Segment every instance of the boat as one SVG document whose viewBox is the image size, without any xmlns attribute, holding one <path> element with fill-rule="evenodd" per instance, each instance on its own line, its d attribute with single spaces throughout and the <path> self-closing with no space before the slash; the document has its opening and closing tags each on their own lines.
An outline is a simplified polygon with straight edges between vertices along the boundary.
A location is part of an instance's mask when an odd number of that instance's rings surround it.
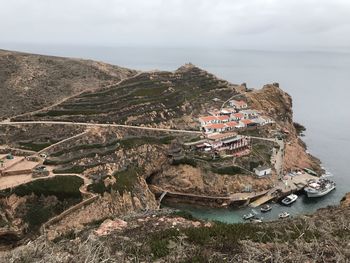
<svg viewBox="0 0 350 263">
<path fill-rule="evenodd" d="M 282 204 L 286 205 L 290 205 L 291 204 L 297 200 L 298 196 L 294 194 L 291 194 L 289 195 L 282 200 Z"/>
<path fill-rule="evenodd" d="M 336 183 L 328 179 L 320 178 L 322 179 L 315 180 L 311 180 L 308 184 L 304 189 L 304 190 L 309 198 L 320 197 L 321 197 L 327 194 L 336 188 Z"/>
<path fill-rule="evenodd" d="M 289 217 L 291 215 L 287 212 L 283 212 L 279 214 L 279 218 L 281 219 Z"/>
<path fill-rule="evenodd" d="M 246 220 L 248 220 L 254 218 L 255 215 L 253 213 L 250 213 L 243 215 L 243 219 Z"/>
<path fill-rule="evenodd" d="M 271 211 L 272 207 L 269 205 L 265 205 L 261 207 L 260 210 L 260 211 L 264 213 L 267 212 Z"/>
</svg>

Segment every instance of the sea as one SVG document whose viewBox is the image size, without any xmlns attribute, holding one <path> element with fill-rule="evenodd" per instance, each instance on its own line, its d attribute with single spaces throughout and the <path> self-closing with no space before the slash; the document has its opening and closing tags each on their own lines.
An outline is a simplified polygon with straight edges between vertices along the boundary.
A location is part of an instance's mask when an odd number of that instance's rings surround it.
<svg viewBox="0 0 350 263">
<path fill-rule="evenodd" d="M 330 178 L 338 184 L 336 190 L 323 197 L 312 200 L 301 194 L 296 202 L 291 207 L 285 207 L 278 204 L 272 204 L 273 208 L 271 212 L 264 214 L 259 214 L 259 209 L 243 208 L 239 209 L 227 208 L 215 208 L 200 207 L 178 204 L 171 206 L 189 212 L 198 218 L 233 223 L 242 222 L 242 216 L 249 212 L 253 212 L 267 220 L 277 219 L 279 212 L 286 211 L 293 216 L 312 213 L 320 208 L 334 205 L 338 205 L 345 193 L 350 192 L 350 53 L 343 52 L 315 51 L 269 51 L 210 48 L 178 48 L 156 47 L 97 47 L 58 45 L 35 45 L 3 44 L 0 48 L 42 54 L 98 60 L 125 67 L 141 70 L 175 70 L 182 65 L 190 62 L 224 79 L 236 84 L 247 83 L 248 88 L 261 88 L 264 84 L 278 82 L 282 88 L 292 96 L 293 102 L 294 120 L 306 126 L 305 136 L 302 138 L 307 145 L 309 152 L 317 157 L 322 161 L 322 166 L 330 173 Z"/>
</svg>

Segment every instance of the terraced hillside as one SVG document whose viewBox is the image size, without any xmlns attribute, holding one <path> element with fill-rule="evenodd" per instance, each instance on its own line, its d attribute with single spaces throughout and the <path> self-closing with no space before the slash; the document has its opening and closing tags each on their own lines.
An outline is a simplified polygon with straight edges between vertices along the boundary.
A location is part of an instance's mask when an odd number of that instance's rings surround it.
<svg viewBox="0 0 350 263">
<path fill-rule="evenodd" d="M 220 107 L 223 101 L 236 93 L 235 89 L 237 86 L 230 84 L 226 81 L 220 80 L 213 75 L 192 65 L 186 65 L 173 72 L 166 72 L 144 73 L 140 74 L 133 78 L 127 79 L 120 84 L 112 87 L 97 91 L 86 92 L 78 96 L 68 100 L 57 106 L 47 111 L 40 112 L 32 116 L 27 116 L 15 119 L 18 120 L 32 119 L 39 120 L 59 120 L 89 122 L 112 123 L 138 125 L 143 124 L 151 126 L 157 124 L 157 126 L 163 124 L 169 127 L 179 124 L 183 126 L 194 123 L 191 116 L 195 116 L 201 112 L 205 112 L 210 107 Z M 214 97 L 218 99 L 213 101 Z"/>
<path fill-rule="evenodd" d="M 30 54 L 0 50 L 0 119 L 2 119 L 47 107 L 81 91 L 96 89 L 118 82 L 122 79 L 135 75 L 137 71 L 110 65 L 105 63 L 87 60 L 56 57 Z"/>
<path fill-rule="evenodd" d="M 53 144 L 83 132 L 86 130 L 82 127 L 63 125 L 55 125 L 39 124 L 34 126 L 32 125 L 6 126 L 0 126 L 0 145 L 6 145 L 9 147 L 24 149 L 24 150 L 39 151 Z"/>
</svg>

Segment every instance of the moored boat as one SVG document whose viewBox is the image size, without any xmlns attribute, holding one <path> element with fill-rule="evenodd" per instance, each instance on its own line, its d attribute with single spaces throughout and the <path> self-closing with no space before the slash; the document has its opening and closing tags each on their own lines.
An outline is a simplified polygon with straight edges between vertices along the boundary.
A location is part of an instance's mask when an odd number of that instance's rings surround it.
<svg viewBox="0 0 350 263">
<path fill-rule="evenodd" d="M 291 204 L 297 200 L 298 196 L 294 194 L 290 194 L 281 201 L 282 203 L 282 204 L 286 205 L 290 205 Z"/>
<path fill-rule="evenodd" d="M 306 187 L 304 189 L 308 197 L 312 198 L 317 197 L 321 197 L 327 194 L 336 188 L 336 183 L 328 179 L 320 179 L 318 180 L 314 180 L 310 181 Z"/>
<path fill-rule="evenodd" d="M 279 214 L 279 218 L 281 219 L 289 217 L 291 215 L 287 212 L 283 212 Z"/>
<path fill-rule="evenodd" d="M 254 218 L 255 215 L 253 213 L 250 213 L 243 215 L 243 219 L 246 220 L 248 220 Z"/>
<path fill-rule="evenodd" d="M 260 210 L 260 211 L 264 213 L 267 212 L 271 211 L 272 207 L 269 205 L 265 205 L 261 207 Z"/>
</svg>

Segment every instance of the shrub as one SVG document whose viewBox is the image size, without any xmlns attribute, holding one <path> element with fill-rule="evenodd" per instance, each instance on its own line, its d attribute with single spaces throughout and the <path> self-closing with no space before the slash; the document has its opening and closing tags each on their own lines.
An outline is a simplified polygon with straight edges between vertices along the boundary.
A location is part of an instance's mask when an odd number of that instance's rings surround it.
<svg viewBox="0 0 350 263">
<path fill-rule="evenodd" d="M 60 200 L 67 198 L 81 198 L 81 195 L 79 189 L 83 183 L 83 179 L 76 176 L 55 176 L 57 177 L 39 179 L 16 187 L 11 191 L 19 196 L 31 195 L 29 194 L 33 193 L 38 196 L 42 195 L 46 196 L 53 195 L 57 196 Z"/>
<path fill-rule="evenodd" d="M 224 175 L 224 174 L 228 175 L 232 175 L 241 174 L 245 172 L 240 168 L 235 166 L 227 166 L 229 167 L 212 168 L 212 172 Z"/>
<path fill-rule="evenodd" d="M 175 165 L 189 165 L 195 167 L 197 167 L 197 162 L 193 159 L 192 159 L 185 157 L 186 158 L 177 159 L 173 160 L 172 164 Z"/>
</svg>

